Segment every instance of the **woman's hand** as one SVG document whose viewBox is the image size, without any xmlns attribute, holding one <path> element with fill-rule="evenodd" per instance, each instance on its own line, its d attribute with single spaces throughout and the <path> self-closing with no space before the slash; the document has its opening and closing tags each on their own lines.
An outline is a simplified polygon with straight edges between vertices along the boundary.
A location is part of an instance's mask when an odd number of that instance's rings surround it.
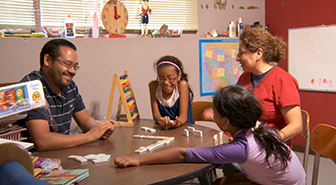
<svg viewBox="0 0 336 185">
<path fill-rule="evenodd" d="M 208 108 L 204 110 L 203 114 L 203 118 L 206 120 L 214 121 L 214 112 L 213 108 Z"/>
</svg>

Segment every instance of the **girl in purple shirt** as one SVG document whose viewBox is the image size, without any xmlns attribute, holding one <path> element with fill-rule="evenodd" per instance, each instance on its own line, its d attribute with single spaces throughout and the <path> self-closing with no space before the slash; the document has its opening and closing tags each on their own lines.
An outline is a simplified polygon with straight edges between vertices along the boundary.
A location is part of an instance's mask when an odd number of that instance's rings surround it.
<svg viewBox="0 0 336 185">
<path fill-rule="evenodd" d="M 218 127 L 234 136 L 232 141 L 227 144 L 220 145 L 215 147 L 201 148 L 176 148 L 170 149 L 160 152 L 134 157 L 116 157 L 113 162 L 119 167 L 138 166 L 148 164 L 184 162 L 208 162 L 216 164 L 238 163 L 245 173 L 236 174 L 219 179 L 214 183 L 223 184 L 230 182 L 246 182 L 271 185 L 274 184 L 295 184 L 300 185 L 306 184 L 306 176 L 303 168 L 299 160 L 295 154 L 279 137 L 273 129 L 257 121 L 262 114 L 262 109 L 260 104 L 251 92 L 245 88 L 240 86 L 228 86 L 217 91 L 213 99 L 214 107 L 214 120 Z"/>
</svg>

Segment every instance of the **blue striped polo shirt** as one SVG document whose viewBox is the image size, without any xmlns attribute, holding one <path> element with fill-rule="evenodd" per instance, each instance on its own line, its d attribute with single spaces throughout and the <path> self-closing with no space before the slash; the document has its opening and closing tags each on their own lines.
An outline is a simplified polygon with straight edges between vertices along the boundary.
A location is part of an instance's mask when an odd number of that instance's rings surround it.
<svg viewBox="0 0 336 185">
<path fill-rule="evenodd" d="M 68 134 L 70 133 L 70 125 L 72 121 L 72 115 L 86 108 L 84 104 L 78 88 L 74 81 L 71 81 L 69 86 L 61 88 L 61 96 L 57 95 L 56 91 L 50 86 L 43 72 L 41 71 L 34 71 L 24 77 L 21 81 L 24 82 L 38 79 L 42 82 L 45 95 L 45 97 L 49 105 L 45 108 L 40 108 L 29 111 L 27 116 L 24 121 L 37 120 L 47 120 L 49 123 L 50 131 L 59 133 Z"/>
</svg>

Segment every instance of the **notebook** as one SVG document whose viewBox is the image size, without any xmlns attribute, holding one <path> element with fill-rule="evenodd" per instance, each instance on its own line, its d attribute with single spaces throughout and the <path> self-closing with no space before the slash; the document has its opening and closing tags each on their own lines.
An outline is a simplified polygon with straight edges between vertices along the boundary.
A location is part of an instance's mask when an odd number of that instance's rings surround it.
<svg viewBox="0 0 336 185">
<path fill-rule="evenodd" d="M 0 144 L 5 143 L 14 143 L 18 144 L 22 146 L 28 150 L 32 149 L 34 146 L 34 144 L 29 142 L 25 142 L 12 140 L 4 139 L 0 138 Z"/>
</svg>

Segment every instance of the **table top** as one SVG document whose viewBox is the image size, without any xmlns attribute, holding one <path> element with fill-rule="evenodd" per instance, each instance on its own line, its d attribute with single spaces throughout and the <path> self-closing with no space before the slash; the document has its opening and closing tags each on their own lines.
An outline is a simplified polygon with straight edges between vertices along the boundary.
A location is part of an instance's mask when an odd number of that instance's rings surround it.
<svg viewBox="0 0 336 185">
<path fill-rule="evenodd" d="M 65 149 L 33 153 L 33 155 L 50 158 L 57 158 L 61 159 L 63 169 L 89 169 L 89 177 L 82 181 L 81 184 L 175 184 L 200 176 L 216 167 L 209 163 L 182 163 L 150 165 L 146 165 L 138 167 L 120 168 L 116 168 L 113 162 L 114 157 L 121 156 L 131 156 L 142 155 L 150 152 L 146 152 L 142 154 L 138 154 L 133 151 L 137 149 L 141 146 L 147 146 L 156 142 L 158 140 L 133 138 L 133 135 L 151 135 L 175 137 L 175 140 L 167 145 L 164 145 L 152 151 L 151 152 L 155 152 L 164 150 L 175 147 L 209 147 L 213 146 L 213 135 L 219 132 L 210 128 L 192 124 L 186 124 L 178 128 L 166 130 L 162 130 L 151 120 L 140 119 L 142 120 L 134 120 L 134 127 L 115 127 L 115 131 L 109 139 L 105 140 L 101 140 L 76 147 Z M 98 153 L 111 154 L 110 162 L 106 163 L 95 164 L 90 161 L 82 164 L 72 159 L 66 159 L 70 155 L 77 155 L 100 154 Z M 192 136 L 184 136 L 184 129 L 192 125 L 195 129 L 203 131 L 203 137 Z M 156 128 L 156 133 L 151 133 L 140 128 L 144 126 Z M 224 140 L 227 141 L 227 137 L 225 136 Z"/>
</svg>

